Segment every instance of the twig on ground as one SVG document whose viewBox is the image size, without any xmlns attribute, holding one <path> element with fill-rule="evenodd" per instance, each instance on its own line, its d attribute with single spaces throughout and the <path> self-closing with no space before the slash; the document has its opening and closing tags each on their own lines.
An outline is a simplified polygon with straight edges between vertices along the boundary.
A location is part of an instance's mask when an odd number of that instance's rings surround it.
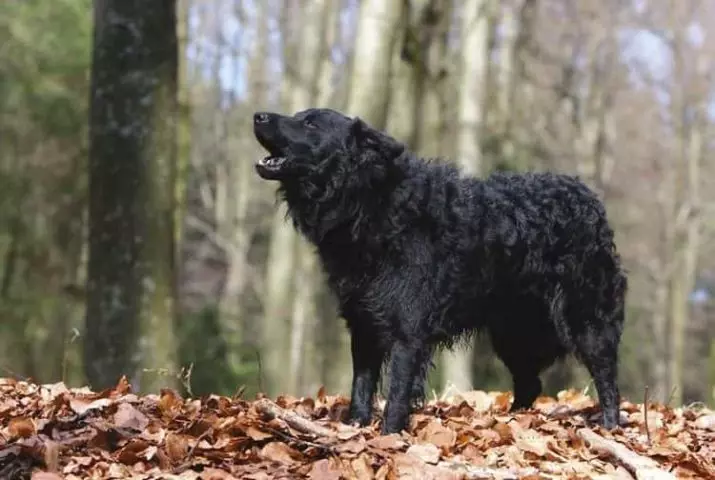
<svg viewBox="0 0 715 480">
<path fill-rule="evenodd" d="M 646 384 L 644 392 L 644 425 L 646 433 L 647 440 L 649 445 L 651 444 L 651 438 L 648 420 L 648 387 Z"/>
<path fill-rule="evenodd" d="M 187 462 L 192 458 L 194 453 L 200 442 L 209 436 L 213 433 L 213 428 L 209 428 L 196 438 L 196 442 L 194 444 L 190 449 L 187 454 L 185 461 L 187 461 Z"/>
<path fill-rule="evenodd" d="M 329 453 L 333 453 L 334 452 L 333 448 L 329 445 L 320 444 L 303 439 L 293 437 L 279 430 L 273 428 L 269 428 L 266 430 L 275 435 L 280 437 L 284 440 L 297 443 L 303 445 L 320 449 Z"/>
<path fill-rule="evenodd" d="M 258 383 L 259 391 L 263 392 L 265 391 L 263 382 L 262 367 L 260 352 L 257 348 L 255 352 L 256 356 L 257 366 Z"/>
<path fill-rule="evenodd" d="M 213 428 L 209 428 L 196 438 L 196 442 L 194 444 L 189 450 L 185 458 L 182 463 L 174 468 L 172 473 L 178 475 L 185 471 L 191 467 L 191 460 L 194 454 L 194 453 L 200 442 L 213 433 Z"/>
<path fill-rule="evenodd" d="M 232 399 L 234 400 L 238 400 L 242 398 L 244 393 L 246 389 L 246 385 L 240 385 L 236 390 L 233 395 Z"/>
<path fill-rule="evenodd" d="M 587 428 L 578 430 L 577 435 L 590 444 L 592 449 L 609 454 L 623 464 L 637 479 L 662 480 L 674 480 L 677 478 L 671 473 L 661 469 L 657 462 L 647 457 L 642 456 L 630 450 L 624 445 L 613 440 L 607 439 Z"/>
<path fill-rule="evenodd" d="M 284 421 L 293 428 L 303 433 L 324 437 L 332 438 L 337 436 L 337 432 L 322 426 L 291 411 L 282 408 L 268 399 L 263 398 L 255 401 L 255 408 L 263 414 L 271 418 L 278 418 Z"/>
</svg>

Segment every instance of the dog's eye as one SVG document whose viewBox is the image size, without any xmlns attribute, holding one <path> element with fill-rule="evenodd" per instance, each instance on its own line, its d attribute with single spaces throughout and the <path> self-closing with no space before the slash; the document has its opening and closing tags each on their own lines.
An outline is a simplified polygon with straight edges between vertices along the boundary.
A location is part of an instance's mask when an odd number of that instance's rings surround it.
<svg viewBox="0 0 715 480">
<path fill-rule="evenodd" d="M 306 119 L 306 120 L 303 121 L 304 126 L 308 128 L 313 129 L 317 128 L 317 125 L 311 121 Z"/>
</svg>

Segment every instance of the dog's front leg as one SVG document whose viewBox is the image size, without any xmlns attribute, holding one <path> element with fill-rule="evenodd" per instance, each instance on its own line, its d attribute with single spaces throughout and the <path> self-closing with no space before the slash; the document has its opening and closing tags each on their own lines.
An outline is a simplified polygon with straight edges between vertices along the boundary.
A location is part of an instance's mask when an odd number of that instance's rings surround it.
<svg viewBox="0 0 715 480">
<path fill-rule="evenodd" d="M 390 374 L 388 396 L 382 429 L 383 434 L 395 433 L 407 428 L 410 411 L 411 399 L 415 378 L 419 373 L 421 359 L 425 358 L 426 346 L 419 341 L 411 340 L 409 342 L 401 341 L 396 341 L 392 347 L 389 374 Z"/>
<path fill-rule="evenodd" d="M 351 349 L 353 368 L 353 374 L 350 411 L 350 420 L 364 427 L 370 423 L 372 411 L 372 403 L 379 378 L 380 369 L 384 360 L 385 353 L 377 339 L 364 328 L 357 328 L 351 331 Z"/>
</svg>

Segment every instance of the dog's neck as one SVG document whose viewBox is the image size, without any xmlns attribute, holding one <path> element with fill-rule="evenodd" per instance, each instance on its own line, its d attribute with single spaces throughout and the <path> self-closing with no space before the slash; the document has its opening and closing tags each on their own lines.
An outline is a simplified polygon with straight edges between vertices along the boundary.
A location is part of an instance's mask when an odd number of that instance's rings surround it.
<svg viewBox="0 0 715 480">
<path fill-rule="evenodd" d="M 405 176 L 405 161 L 390 162 L 390 169 L 378 170 L 368 169 L 339 172 L 331 171 L 322 172 L 318 175 L 305 177 L 296 181 L 283 183 L 280 188 L 280 193 L 288 208 L 288 214 L 296 227 L 308 240 L 317 245 L 321 245 L 327 242 L 343 246 L 365 247 L 382 241 L 384 226 L 380 226 L 385 220 L 385 206 Z"/>
</svg>

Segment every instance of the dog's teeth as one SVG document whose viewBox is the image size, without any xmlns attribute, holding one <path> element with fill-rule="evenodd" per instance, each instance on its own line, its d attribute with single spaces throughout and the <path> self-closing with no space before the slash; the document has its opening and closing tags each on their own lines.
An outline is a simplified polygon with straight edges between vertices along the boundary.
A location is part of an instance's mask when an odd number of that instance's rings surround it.
<svg viewBox="0 0 715 480">
<path fill-rule="evenodd" d="M 274 166 L 279 164 L 286 158 L 282 157 L 276 157 L 268 156 L 270 157 L 266 157 L 259 160 L 259 164 L 266 166 Z"/>
</svg>

